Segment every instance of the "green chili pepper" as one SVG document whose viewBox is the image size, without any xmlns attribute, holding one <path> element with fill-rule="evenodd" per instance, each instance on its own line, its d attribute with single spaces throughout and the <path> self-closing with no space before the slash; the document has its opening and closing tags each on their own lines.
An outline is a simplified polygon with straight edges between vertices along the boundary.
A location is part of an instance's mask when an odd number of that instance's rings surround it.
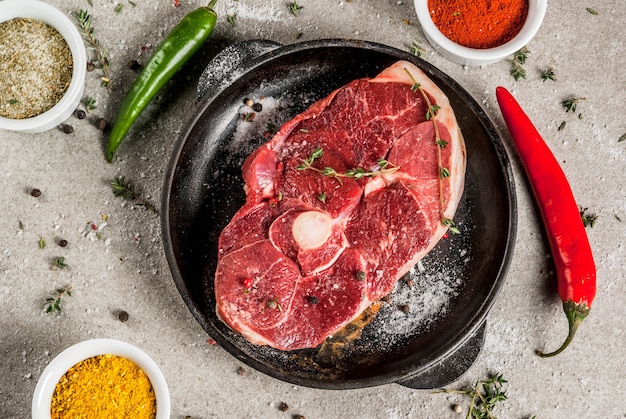
<svg viewBox="0 0 626 419">
<path fill-rule="evenodd" d="M 106 157 L 108 162 L 112 161 L 115 152 L 132 125 L 152 99 L 162 88 L 200 48 L 212 33 L 217 19 L 213 7 L 217 0 L 211 0 L 208 6 L 199 8 L 186 15 L 161 43 L 138 76 L 119 108 L 117 116 L 109 137 Z"/>
</svg>

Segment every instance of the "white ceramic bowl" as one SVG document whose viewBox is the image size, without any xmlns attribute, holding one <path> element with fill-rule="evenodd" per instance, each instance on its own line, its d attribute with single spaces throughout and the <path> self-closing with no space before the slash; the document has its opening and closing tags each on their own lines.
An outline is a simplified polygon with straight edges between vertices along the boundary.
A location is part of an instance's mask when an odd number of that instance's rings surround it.
<svg viewBox="0 0 626 419">
<path fill-rule="evenodd" d="M 52 128 L 67 120 L 77 107 L 82 97 L 84 89 L 86 72 L 86 50 L 81 36 L 73 22 L 63 13 L 49 4 L 36 0 L 1 0 L 0 5 L 0 23 L 15 18 L 29 18 L 43 21 L 56 29 L 68 44 L 73 58 L 73 72 L 70 84 L 65 94 L 57 104 L 47 111 L 34 117 L 22 119 L 13 119 L 0 117 L 0 129 L 29 133 L 43 132 Z"/>
<path fill-rule="evenodd" d="M 512 39 L 506 43 L 497 47 L 485 49 L 470 48 L 457 44 L 446 37 L 436 26 L 431 17 L 428 6 L 428 0 L 414 0 L 417 16 L 425 36 L 434 48 L 445 57 L 457 63 L 472 66 L 479 66 L 491 64 L 502 60 L 528 44 L 537 32 L 544 18 L 547 6 L 547 0 L 528 0 L 529 7 L 526 20 L 520 32 Z"/>
<path fill-rule="evenodd" d="M 53 359 L 43 372 L 36 386 L 32 402 L 32 419 L 50 419 L 52 398 L 56 385 L 66 372 L 80 361 L 99 355 L 110 354 L 124 357 L 133 362 L 146 373 L 153 387 L 155 393 L 157 410 L 156 419 L 170 419 L 170 397 L 166 381 L 161 371 L 154 361 L 144 352 L 129 343 L 112 339 L 93 339 L 78 343 L 66 349 Z"/>
</svg>

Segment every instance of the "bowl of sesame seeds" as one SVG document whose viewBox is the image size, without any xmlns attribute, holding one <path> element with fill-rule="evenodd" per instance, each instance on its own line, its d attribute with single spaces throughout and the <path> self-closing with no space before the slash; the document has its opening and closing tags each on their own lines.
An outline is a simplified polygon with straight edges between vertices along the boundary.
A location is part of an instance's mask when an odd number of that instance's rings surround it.
<svg viewBox="0 0 626 419">
<path fill-rule="evenodd" d="M 78 105 L 83 95 L 86 72 L 86 53 L 83 41 L 76 27 L 64 13 L 52 6 L 39 0 L 2 0 L 0 4 L 0 129 L 29 133 L 43 132 L 57 126 L 69 118 Z"/>
</svg>

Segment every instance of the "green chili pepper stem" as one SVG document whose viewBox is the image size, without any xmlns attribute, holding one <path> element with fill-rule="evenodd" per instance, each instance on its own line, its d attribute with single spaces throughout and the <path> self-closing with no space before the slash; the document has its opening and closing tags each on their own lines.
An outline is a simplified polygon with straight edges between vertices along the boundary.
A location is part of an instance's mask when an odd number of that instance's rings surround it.
<svg viewBox="0 0 626 419">
<path fill-rule="evenodd" d="M 577 304 L 572 301 L 565 301 L 563 304 L 564 311 L 568 320 L 569 328 L 568 336 L 560 348 L 550 353 L 544 353 L 538 350 L 537 353 L 540 357 L 551 357 L 560 354 L 571 343 L 578 328 L 582 322 L 587 316 L 589 313 L 589 307 L 585 304 Z"/>
<path fill-rule="evenodd" d="M 111 162 L 116 150 L 130 129 L 132 125 L 152 99 L 157 95 L 166 84 L 201 47 L 211 34 L 216 24 L 217 16 L 212 8 L 218 0 L 212 0 L 207 7 L 198 8 L 187 15 L 179 22 L 157 48 L 140 73 L 122 102 L 118 111 L 116 119 L 109 136 L 106 155 L 107 161 Z"/>
</svg>

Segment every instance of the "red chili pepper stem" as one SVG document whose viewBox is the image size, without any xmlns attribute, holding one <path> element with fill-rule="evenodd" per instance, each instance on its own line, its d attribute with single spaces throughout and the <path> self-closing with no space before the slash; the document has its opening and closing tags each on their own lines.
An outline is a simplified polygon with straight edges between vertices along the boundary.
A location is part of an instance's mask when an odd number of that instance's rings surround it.
<svg viewBox="0 0 626 419">
<path fill-rule="evenodd" d="M 504 87 L 498 87 L 495 92 L 503 117 L 528 178 L 540 212 L 554 263 L 558 286 L 558 290 L 569 325 L 569 333 L 564 343 L 556 351 L 549 353 L 536 352 L 543 357 L 553 356 L 562 352 L 571 342 L 579 326 L 589 313 L 596 291 L 596 268 L 592 252 L 579 209 L 565 174 L 551 151 L 529 118 L 515 99 Z"/>
<path fill-rule="evenodd" d="M 563 304 L 563 308 L 568 320 L 569 326 L 569 332 L 567 337 L 561 346 L 561 347 L 554 351 L 549 353 L 544 353 L 538 350 L 535 352 L 541 357 L 551 357 L 560 354 L 570 343 L 573 339 L 576 332 L 579 326 L 589 313 L 590 309 L 586 304 L 577 304 L 571 301 L 565 301 Z"/>
</svg>

